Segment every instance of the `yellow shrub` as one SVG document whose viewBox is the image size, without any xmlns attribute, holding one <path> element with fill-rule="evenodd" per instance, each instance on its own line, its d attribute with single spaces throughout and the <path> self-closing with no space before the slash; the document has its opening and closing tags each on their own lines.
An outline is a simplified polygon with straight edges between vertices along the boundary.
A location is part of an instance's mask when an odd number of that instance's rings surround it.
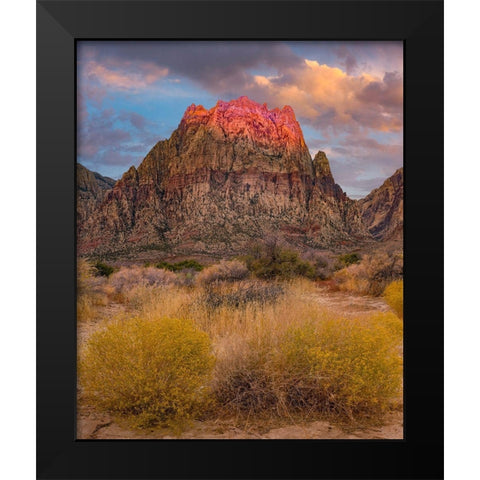
<svg viewBox="0 0 480 480">
<path fill-rule="evenodd" d="M 200 412 L 208 398 L 208 385 L 214 361 L 208 335 L 197 329 L 191 321 L 168 318 L 161 318 L 155 320 L 133 319 L 111 323 L 104 330 L 95 332 L 80 351 L 79 366 L 79 380 L 84 392 L 95 404 L 104 409 L 122 414 L 137 416 L 142 421 L 175 421 L 188 418 Z"/>
<path fill-rule="evenodd" d="M 217 399 L 222 406 L 242 412 L 254 413 L 275 411 L 282 416 L 291 412 L 306 414 L 316 412 L 331 412 L 350 417 L 357 414 L 382 412 L 401 391 L 402 365 L 402 321 L 392 313 L 381 313 L 368 317 L 341 319 L 332 317 L 312 318 L 301 324 L 292 326 L 285 331 L 277 331 L 270 329 L 257 337 L 252 337 L 241 342 L 237 339 L 226 347 L 227 353 L 217 365 L 214 389 Z"/>
<path fill-rule="evenodd" d="M 396 316 L 386 313 L 363 319 L 329 319 L 314 325 L 309 325 L 291 330 L 286 336 L 282 349 L 287 367 L 285 371 L 297 384 L 287 392 L 290 403 L 301 406 L 306 404 L 313 405 L 323 410 L 331 410 L 349 415 L 357 412 L 383 409 L 392 397 L 400 393 L 402 368 L 401 345 L 402 323 Z"/>
<path fill-rule="evenodd" d="M 384 296 L 388 304 L 397 315 L 401 318 L 403 318 L 403 280 L 399 280 L 391 283 L 387 286 L 384 292 Z"/>
</svg>

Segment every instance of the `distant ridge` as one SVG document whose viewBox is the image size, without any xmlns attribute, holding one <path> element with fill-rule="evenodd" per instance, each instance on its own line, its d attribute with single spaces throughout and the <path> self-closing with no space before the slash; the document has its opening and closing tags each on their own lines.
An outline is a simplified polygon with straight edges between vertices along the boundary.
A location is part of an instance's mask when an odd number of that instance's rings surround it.
<svg viewBox="0 0 480 480">
<path fill-rule="evenodd" d="M 358 201 L 361 209 L 363 222 L 374 238 L 380 240 L 397 239 L 401 239 L 403 235 L 403 208 L 404 190 L 403 167 L 399 169 L 378 188 L 374 190 L 364 198 Z"/>
</svg>

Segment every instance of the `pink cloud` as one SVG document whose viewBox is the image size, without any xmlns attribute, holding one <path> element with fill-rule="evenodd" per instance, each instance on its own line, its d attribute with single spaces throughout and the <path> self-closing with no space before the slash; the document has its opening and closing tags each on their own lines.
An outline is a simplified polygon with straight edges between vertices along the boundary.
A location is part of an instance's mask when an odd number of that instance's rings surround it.
<svg viewBox="0 0 480 480">
<path fill-rule="evenodd" d="M 102 64 L 93 60 L 89 60 L 85 66 L 85 71 L 86 77 L 90 80 L 96 80 L 103 86 L 110 89 L 123 90 L 137 90 L 145 88 L 153 84 L 164 77 L 168 75 L 168 68 L 163 68 L 151 62 L 116 61 L 112 61 Z"/>
<path fill-rule="evenodd" d="M 298 116 L 312 125 L 324 129 L 352 131 L 369 128 L 386 132 L 400 131 L 403 126 L 403 83 L 401 75 L 396 72 L 387 73 L 381 78 L 365 73 L 349 74 L 341 69 L 305 59 L 303 67 L 289 72 L 286 76 L 268 77 L 260 75 L 254 76 L 249 88 L 256 98 L 267 98 L 271 105 L 282 105 L 287 104 L 293 107 Z"/>
</svg>

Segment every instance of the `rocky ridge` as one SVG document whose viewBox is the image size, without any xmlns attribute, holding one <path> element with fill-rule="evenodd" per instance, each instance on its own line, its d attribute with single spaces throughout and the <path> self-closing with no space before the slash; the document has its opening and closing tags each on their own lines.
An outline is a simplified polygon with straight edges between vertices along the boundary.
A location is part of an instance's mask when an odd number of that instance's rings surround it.
<svg viewBox="0 0 480 480">
<path fill-rule="evenodd" d="M 107 191 L 111 190 L 116 182 L 115 180 L 108 177 L 105 177 L 96 172 L 93 172 L 77 162 L 76 167 L 77 199 L 77 224 L 80 228 L 89 216 L 99 205 L 104 198 Z"/>
<path fill-rule="evenodd" d="M 403 168 L 400 168 L 378 188 L 373 190 L 370 194 L 358 201 L 364 223 L 373 237 L 378 240 L 401 239 L 403 235 L 403 211 L 404 191 Z"/>
</svg>

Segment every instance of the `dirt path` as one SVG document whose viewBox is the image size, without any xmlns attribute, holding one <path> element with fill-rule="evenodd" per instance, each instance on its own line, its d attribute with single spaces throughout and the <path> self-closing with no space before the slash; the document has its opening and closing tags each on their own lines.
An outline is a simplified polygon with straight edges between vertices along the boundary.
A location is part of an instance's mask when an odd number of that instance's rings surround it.
<svg viewBox="0 0 480 480">
<path fill-rule="evenodd" d="M 342 315 L 349 316 L 354 316 L 360 314 L 366 314 L 391 310 L 382 297 L 376 297 L 356 295 L 350 293 L 337 291 L 332 291 L 327 287 L 319 286 L 316 293 L 305 294 L 306 298 L 312 299 L 327 309 L 336 312 L 341 312 Z"/>
<path fill-rule="evenodd" d="M 114 317 L 125 310 L 125 306 L 121 304 L 115 303 L 111 303 L 99 310 L 99 315 L 93 319 L 88 321 L 77 321 L 77 340 L 78 344 L 85 342 L 88 337 L 95 331 L 104 325 L 104 322 Z"/>
</svg>

